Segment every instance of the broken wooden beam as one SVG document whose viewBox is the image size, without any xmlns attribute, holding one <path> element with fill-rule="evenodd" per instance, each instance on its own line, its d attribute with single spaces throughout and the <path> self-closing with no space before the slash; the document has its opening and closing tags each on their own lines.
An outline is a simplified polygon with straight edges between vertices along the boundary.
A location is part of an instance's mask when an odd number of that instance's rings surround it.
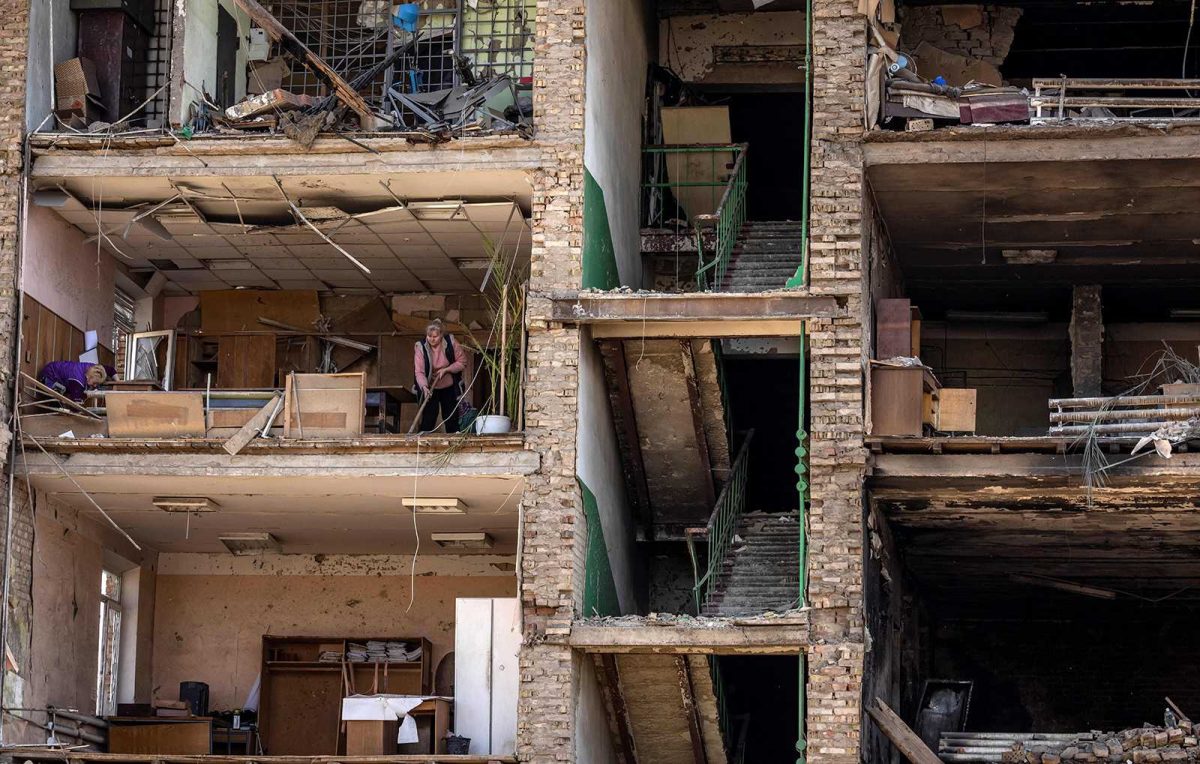
<svg viewBox="0 0 1200 764">
<path fill-rule="evenodd" d="M 936 754 L 928 748 L 920 738 L 882 699 L 876 697 L 874 706 L 867 707 L 868 713 L 882 731 L 911 764 L 943 764 Z"/>
<path fill-rule="evenodd" d="M 223 445 L 224 450 L 232 456 L 237 454 L 255 437 L 260 434 L 269 419 L 273 419 L 282 403 L 282 395 L 277 394 L 265 405 L 231 437 Z"/>
<path fill-rule="evenodd" d="M 256 0 L 233 0 L 256 24 L 264 29 L 272 39 L 280 41 L 287 50 L 308 63 L 322 78 L 326 80 L 338 99 L 358 115 L 363 129 L 368 130 L 373 127 L 374 115 L 369 105 L 340 75 L 321 58 L 315 54 Z"/>
</svg>

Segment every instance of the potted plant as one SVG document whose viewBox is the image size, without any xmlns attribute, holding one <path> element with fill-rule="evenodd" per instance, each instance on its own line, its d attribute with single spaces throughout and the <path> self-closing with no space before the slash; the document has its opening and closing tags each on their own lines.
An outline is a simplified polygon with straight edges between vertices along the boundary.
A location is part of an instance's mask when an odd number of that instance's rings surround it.
<svg viewBox="0 0 1200 764">
<path fill-rule="evenodd" d="M 484 412 L 475 419 L 476 434 L 508 433 L 519 420 L 523 402 L 524 357 L 525 343 L 524 317 L 526 297 L 526 286 L 518 269 L 515 246 L 508 253 L 485 236 L 483 245 L 491 262 L 481 287 L 493 317 L 489 336 L 483 342 L 472 333 L 471 338 L 489 382 L 489 397 L 484 406 Z"/>
</svg>

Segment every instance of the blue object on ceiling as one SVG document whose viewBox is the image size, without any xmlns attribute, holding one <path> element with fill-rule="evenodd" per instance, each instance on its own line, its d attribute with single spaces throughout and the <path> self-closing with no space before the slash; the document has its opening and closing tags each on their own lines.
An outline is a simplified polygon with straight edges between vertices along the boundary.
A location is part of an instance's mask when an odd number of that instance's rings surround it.
<svg viewBox="0 0 1200 764">
<path fill-rule="evenodd" d="M 405 3 L 399 5 L 394 18 L 395 25 L 408 32 L 412 33 L 416 33 L 420 10 L 419 3 Z"/>
</svg>

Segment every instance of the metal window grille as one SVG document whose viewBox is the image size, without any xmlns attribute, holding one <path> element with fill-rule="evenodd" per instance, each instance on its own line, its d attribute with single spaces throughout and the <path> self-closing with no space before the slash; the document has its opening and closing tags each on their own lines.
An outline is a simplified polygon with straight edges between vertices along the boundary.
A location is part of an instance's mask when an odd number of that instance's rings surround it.
<svg viewBox="0 0 1200 764">
<path fill-rule="evenodd" d="M 407 92 L 431 92 L 462 84 L 454 56 L 465 55 L 479 77 L 509 73 L 525 87 L 532 85 L 533 37 L 536 0 L 422 0 L 417 32 L 404 31 L 393 24 L 394 0 L 273 0 L 270 9 L 277 19 L 348 81 L 379 64 L 401 46 L 407 51 L 391 70 L 383 72 L 363 93 L 371 100 L 379 101 L 392 84 L 398 84 Z M 314 96 L 327 95 L 325 84 L 312 72 L 303 66 L 295 66 L 283 86 L 292 92 Z"/>
<path fill-rule="evenodd" d="M 531 86 L 533 70 L 533 43 L 536 0 L 478 0 L 472 8 L 469 4 L 462 12 L 460 53 L 470 61 L 477 75 L 482 78 L 492 75 L 509 74 L 522 86 Z"/>
<path fill-rule="evenodd" d="M 135 62 L 135 75 L 145 81 L 145 99 L 151 99 L 139 116 L 143 118 L 147 126 L 154 127 L 163 126 L 168 109 L 169 88 L 163 88 L 169 81 L 172 33 L 172 16 L 173 4 L 172 0 L 155 0 L 154 19 L 154 29 L 149 41 L 145 62 Z M 155 94 L 161 87 L 162 91 Z"/>
</svg>

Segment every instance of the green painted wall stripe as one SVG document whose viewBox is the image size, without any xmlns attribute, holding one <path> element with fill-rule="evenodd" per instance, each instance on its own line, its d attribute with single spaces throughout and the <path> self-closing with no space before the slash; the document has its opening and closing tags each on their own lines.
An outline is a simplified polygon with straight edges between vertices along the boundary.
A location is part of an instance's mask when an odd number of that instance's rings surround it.
<svg viewBox="0 0 1200 764">
<path fill-rule="evenodd" d="M 583 287 L 607 290 L 620 286 L 620 279 L 603 189 L 585 167 L 582 268 L 583 274 Z"/>
<path fill-rule="evenodd" d="M 621 611 L 599 514 L 598 505 L 594 495 L 582 480 L 577 478 L 582 494 L 587 530 L 587 542 L 583 604 L 584 617 L 596 616 L 621 615 Z"/>
</svg>

